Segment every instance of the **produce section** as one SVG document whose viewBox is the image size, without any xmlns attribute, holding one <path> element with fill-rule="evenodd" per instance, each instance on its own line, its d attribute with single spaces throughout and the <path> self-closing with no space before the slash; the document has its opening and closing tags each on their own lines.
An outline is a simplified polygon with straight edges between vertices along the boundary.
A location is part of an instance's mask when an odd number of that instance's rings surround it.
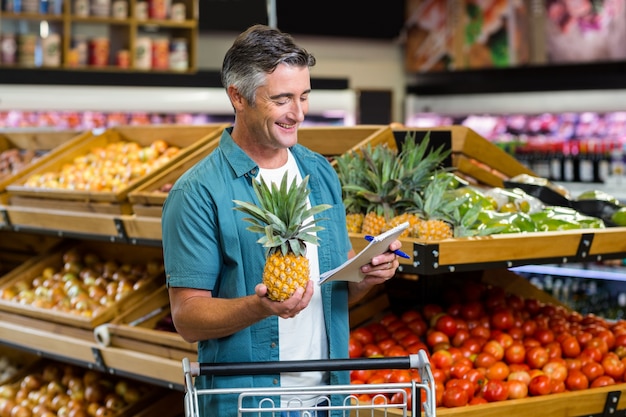
<svg viewBox="0 0 626 417">
<path fill-rule="evenodd" d="M 353 308 L 350 316 L 354 328 L 375 320 L 387 309 L 399 310 L 415 305 L 416 299 L 433 299 L 435 294 L 443 294 L 442 285 L 452 288 L 457 280 L 465 281 L 479 273 L 484 285 L 501 287 L 514 294 L 547 302 L 553 301 L 544 293 L 530 287 L 526 280 L 505 270 L 511 266 L 547 263 L 562 263 L 623 257 L 626 252 L 625 228 L 612 226 L 599 228 L 581 227 L 577 229 L 487 234 L 426 241 L 422 236 L 404 238 L 403 250 L 410 255 L 410 259 L 401 259 L 399 279 L 393 280 L 399 285 L 407 285 L 409 289 L 388 287 L 386 296 L 376 298 L 363 309 Z M 216 136 L 204 133 L 221 131 L 221 125 L 205 127 L 194 133 L 189 132 L 189 153 L 138 181 L 137 186 L 103 198 L 96 193 L 71 190 L 25 190 L 26 176 L 7 186 L 5 204 L 0 207 L 5 223 L 0 225 L 1 242 L 10 242 L 17 236 L 32 236 L 52 242 L 37 252 L 49 250 L 59 241 L 88 241 L 89 247 L 110 246 L 129 256 L 160 250 L 160 208 L 167 194 L 168 187 L 188 168 L 216 146 Z M 125 305 L 104 320 L 79 320 L 75 318 L 56 320 L 44 310 L 33 313 L 0 301 L 0 331 L 4 343 L 34 353 L 91 368 L 127 376 L 181 392 L 181 357 L 194 358 L 195 347 L 160 325 L 167 323 L 168 307 L 167 293 L 161 285 L 155 285 L 141 302 Z M 454 170 L 441 176 L 478 189 L 504 188 L 505 182 L 521 174 L 534 174 L 466 127 L 453 126 L 431 130 L 432 140 L 448 149 L 444 158 Z M 395 131 L 388 126 L 356 126 L 336 128 L 315 127 L 301 128 L 301 143 L 326 155 L 339 170 L 341 157 L 352 150 L 357 151 L 367 145 L 400 149 L 406 142 L 407 130 Z M 520 409 L 535 410 L 551 407 L 558 409 L 571 400 L 571 394 L 565 393 L 548 401 L 548 397 L 522 399 Z M 607 398 L 608 388 L 579 393 L 594 404 L 586 409 L 593 410 Z M 463 412 L 497 415 L 492 409 L 508 413 L 509 402 L 480 406 Z M 149 145 L 156 137 L 157 128 L 123 129 L 119 132 L 135 132 L 132 138 L 139 141 L 139 132 L 145 132 L 140 141 Z M 0 290 L 18 275 L 27 276 L 21 266 L 13 266 L 8 273 L 11 278 L 0 281 Z M 367 244 L 362 231 L 350 233 L 353 244 L 357 251 Z M 507 195 L 507 202 L 519 209 L 516 198 L 534 201 L 525 194 Z M 66 150 L 65 155 L 77 156 L 89 146 L 78 146 Z M 95 204 L 123 205 L 126 209 L 99 210 Z M 423 139 L 428 130 L 414 129 L 415 133 Z M 22 202 L 34 198 L 46 203 L 26 204 Z M 441 416 L 458 410 L 437 410 Z M 42 164 L 28 174 L 42 172 Z M 49 168 L 59 163 L 52 158 L 48 163 Z M 178 132 L 185 132 L 185 127 L 177 126 Z M 68 346 L 72 347 L 71 357 L 67 354 Z"/>
</svg>

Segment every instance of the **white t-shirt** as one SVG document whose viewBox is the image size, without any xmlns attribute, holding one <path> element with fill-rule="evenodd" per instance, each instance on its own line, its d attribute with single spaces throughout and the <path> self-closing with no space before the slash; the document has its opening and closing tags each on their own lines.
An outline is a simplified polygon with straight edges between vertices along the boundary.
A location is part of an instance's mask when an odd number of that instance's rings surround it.
<svg viewBox="0 0 626 417">
<path fill-rule="evenodd" d="M 328 359 L 328 349 L 327 338 L 323 315 L 321 292 L 316 287 L 310 305 L 293 318 L 287 319 L 279 318 L 280 360 L 291 360 Z M 322 385 L 326 383 L 326 374 L 322 372 L 291 372 L 281 374 L 281 386 L 311 386 Z M 288 150 L 288 162 L 282 167 L 275 169 L 260 169 L 259 175 L 264 181 L 280 183 L 285 172 L 289 171 L 289 184 L 295 177 L 299 183 L 302 179 L 293 154 Z M 314 283 L 318 283 L 320 275 L 317 246 L 307 243 L 306 255 L 309 260 L 310 278 Z M 299 398 L 305 406 L 313 405 L 311 399 Z M 288 399 L 282 396 L 282 406 L 286 408 Z"/>
</svg>

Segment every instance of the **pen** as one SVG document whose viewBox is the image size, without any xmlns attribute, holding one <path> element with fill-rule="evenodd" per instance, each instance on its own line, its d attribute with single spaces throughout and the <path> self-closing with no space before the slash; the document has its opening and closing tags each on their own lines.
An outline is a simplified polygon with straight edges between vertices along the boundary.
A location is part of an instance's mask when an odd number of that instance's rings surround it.
<svg viewBox="0 0 626 417">
<path fill-rule="evenodd" d="M 403 258 L 410 259 L 410 256 L 400 250 L 394 250 L 393 253 Z M 373 236 L 369 235 L 365 235 L 365 239 L 369 242 L 371 242 L 374 238 Z"/>
</svg>

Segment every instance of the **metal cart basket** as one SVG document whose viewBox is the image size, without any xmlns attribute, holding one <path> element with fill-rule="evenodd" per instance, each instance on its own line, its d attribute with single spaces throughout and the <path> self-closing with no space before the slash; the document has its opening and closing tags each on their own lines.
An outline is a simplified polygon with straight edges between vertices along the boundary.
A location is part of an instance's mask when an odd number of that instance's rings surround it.
<svg viewBox="0 0 626 417">
<path fill-rule="evenodd" d="M 423 350 L 418 353 L 400 357 L 387 357 L 317 360 L 211 364 L 192 362 L 187 358 L 182 359 L 185 394 L 184 399 L 185 417 L 203 417 L 200 412 L 198 399 L 199 395 L 217 395 L 234 394 L 238 395 L 238 417 L 280 417 L 282 411 L 296 412 L 300 410 L 302 417 L 317 417 L 317 411 L 344 417 L 420 416 L 424 412 L 425 417 L 436 417 L 435 385 L 427 355 Z M 194 378 L 201 375 L 255 375 L 282 372 L 292 372 L 352 370 L 375 370 L 377 369 L 416 369 L 420 376 L 419 381 L 376 384 L 360 384 L 296 387 L 197 389 L 194 384 Z M 279 400 L 277 405 L 273 399 L 281 395 L 289 395 L 297 400 L 290 402 L 288 407 L 282 407 Z M 305 407 L 298 397 L 307 398 L 314 397 L 317 405 Z M 331 396 L 340 395 L 343 400 L 339 405 L 330 401 Z M 367 402 L 359 401 L 360 394 L 368 394 L 371 400 Z M 390 400 L 393 395 L 394 401 Z"/>
</svg>

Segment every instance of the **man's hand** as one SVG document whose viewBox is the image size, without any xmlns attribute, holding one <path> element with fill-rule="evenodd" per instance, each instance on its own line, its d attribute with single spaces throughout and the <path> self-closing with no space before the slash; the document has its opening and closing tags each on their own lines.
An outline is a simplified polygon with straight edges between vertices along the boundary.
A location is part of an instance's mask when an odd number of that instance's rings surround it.
<svg viewBox="0 0 626 417">
<path fill-rule="evenodd" d="M 306 284 L 306 288 L 298 287 L 291 297 L 281 302 L 272 300 L 267 297 L 267 287 L 261 283 L 255 287 L 255 292 L 258 297 L 260 297 L 262 306 L 269 312 L 269 314 L 278 316 L 282 318 L 293 318 L 302 310 L 307 307 L 313 295 L 314 287 L 314 283 L 310 281 Z"/>
</svg>

